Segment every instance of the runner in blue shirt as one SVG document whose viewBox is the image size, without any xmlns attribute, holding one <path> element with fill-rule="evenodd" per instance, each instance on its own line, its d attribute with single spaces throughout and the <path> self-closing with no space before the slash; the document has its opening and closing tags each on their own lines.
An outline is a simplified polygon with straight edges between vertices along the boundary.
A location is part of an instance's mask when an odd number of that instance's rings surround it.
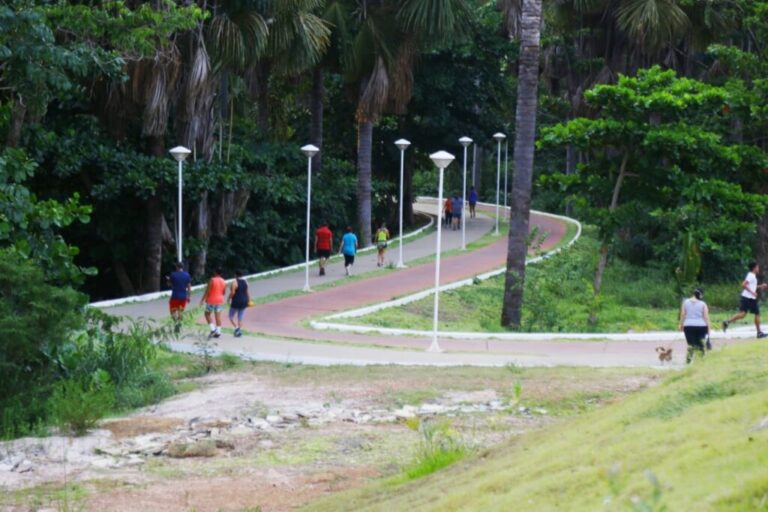
<svg viewBox="0 0 768 512">
<path fill-rule="evenodd" d="M 344 255 L 345 271 L 347 276 L 351 276 L 351 266 L 354 264 L 355 256 L 358 246 L 358 241 L 356 236 L 352 231 L 351 226 L 347 226 L 346 231 L 341 240 L 339 249 L 339 253 Z"/>
<path fill-rule="evenodd" d="M 174 329 L 177 334 L 180 332 L 183 313 L 191 297 L 191 275 L 185 271 L 182 262 L 176 263 L 176 271 L 173 272 L 166 278 L 171 288 L 171 295 L 169 303 L 169 307 L 171 315 L 174 321 Z"/>
</svg>

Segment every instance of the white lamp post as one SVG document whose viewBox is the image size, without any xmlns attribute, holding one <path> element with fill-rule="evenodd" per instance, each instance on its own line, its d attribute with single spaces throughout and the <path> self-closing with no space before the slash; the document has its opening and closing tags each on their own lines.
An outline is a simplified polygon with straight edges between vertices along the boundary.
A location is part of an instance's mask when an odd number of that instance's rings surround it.
<svg viewBox="0 0 768 512">
<path fill-rule="evenodd" d="M 467 163 L 467 147 L 472 144 L 473 140 L 467 136 L 463 136 L 459 140 L 464 149 L 463 157 L 463 169 L 462 202 L 461 222 L 462 232 L 462 242 L 461 249 L 466 251 L 466 243 L 465 228 L 467 220 L 466 203 L 466 185 Z"/>
<path fill-rule="evenodd" d="M 307 192 L 306 221 L 305 259 L 305 284 L 303 290 L 305 292 L 310 292 L 311 290 L 309 284 L 309 258 L 310 236 L 310 219 L 311 195 L 312 158 L 319 152 L 319 148 L 310 144 L 300 148 L 302 152 L 308 159 Z"/>
<path fill-rule="evenodd" d="M 504 208 L 505 216 L 507 211 L 508 201 L 508 139 L 505 143 L 505 170 L 504 181 L 505 185 L 504 190 Z"/>
<path fill-rule="evenodd" d="M 399 207 L 399 254 L 397 268 L 405 268 L 403 260 L 403 203 L 404 199 L 403 195 L 404 181 L 404 154 L 406 149 L 410 146 L 410 142 L 405 139 L 400 139 L 394 142 L 401 154 L 400 165 L 400 184 Z"/>
<path fill-rule="evenodd" d="M 182 227 L 182 193 L 183 187 L 182 168 L 184 160 L 191 154 L 191 151 L 187 148 L 183 146 L 177 146 L 168 151 L 178 163 L 178 221 L 176 237 L 177 237 L 177 260 L 179 263 L 183 262 Z"/>
<path fill-rule="evenodd" d="M 442 223 L 438 221 L 437 230 L 435 276 L 434 303 L 433 314 L 433 332 L 432 341 L 428 350 L 430 352 L 441 352 L 438 340 L 438 320 L 439 298 L 440 265 L 441 257 L 441 227 Z M 455 158 L 453 155 L 444 151 L 439 151 L 430 155 L 431 159 L 439 169 L 438 197 L 437 210 L 437 219 L 439 220 L 441 216 L 443 193 L 443 186 L 444 170 Z"/>
<path fill-rule="evenodd" d="M 494 235 L 499 235 L 499 212 L 500 196 L 499 198 L 500 190 L 500 172 L 501 142 L 507 137 L 502 133 L 498 132 L 493 135 L 493 137 L 497 142 L 498 146 L 497 153 L 497 183 L 496 206 L 496 215 L 495 230 Z"/>
</svg>

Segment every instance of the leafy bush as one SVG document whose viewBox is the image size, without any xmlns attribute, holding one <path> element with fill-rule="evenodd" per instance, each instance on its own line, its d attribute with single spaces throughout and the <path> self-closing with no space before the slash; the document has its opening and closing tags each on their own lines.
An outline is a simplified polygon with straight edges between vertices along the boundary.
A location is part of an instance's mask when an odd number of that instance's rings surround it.
<svg viewBox="0 0 768 512">
<path fill-rule="evenodd" d="M 109 377 L 105 372 L 101 371 L 94 374 L 90 380 L 77 379 L 62 380 L 55 385 L 53 392 L 48 402 L 51 418 L 61 429 L 69 431 L 76 435 L 81 435 L 94 426 L 98 420 L 110 411 L 114 405 L 115 397 L 114 387 L 109 381 Z"/>
<path fill-rule="evenodd" d="M 152 369 L 157 358 L 158 348 L 156 342 L 165 339 L 168 335 L 167 328 L 155 328 L 146 322 L 111 316 L 97 310 L 89 309 L 86 313 L 87 324 L 85 328 L 73 335 L 63 349 L 59 362 L 65 377 L 71 379 L 81 379 L 100 371 L 105 372 L 115 387 L 116 409 L 134 408 L 154 403 L 174 393 L 174 388 L 167 376 Z"/>
<path fill-rule="evenodd" d="M 57 360 L 62 346 L 71 332 L 83 326 L 82 309 L 86 297 L 67 287 L 58 287 L 46 282 L 35 264 L 11 249 L 0 249 L 0 355 L 0 435 L 10 437 L 27 433 L 35 429 L 45 414 L 45 400 L 58 374 Z"/>
</svg>

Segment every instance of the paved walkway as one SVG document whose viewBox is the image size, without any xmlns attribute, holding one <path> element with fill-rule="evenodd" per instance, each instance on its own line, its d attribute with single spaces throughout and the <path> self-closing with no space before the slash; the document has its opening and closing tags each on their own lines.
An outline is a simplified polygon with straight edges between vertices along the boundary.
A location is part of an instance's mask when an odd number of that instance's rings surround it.
<svg viewBox="0 0 768 512">
<path fill-rule="evenodd" d="M 359 256 L 355 265 L 355 273 L 359 278 L 345 278 L 342 262 L 331 263 L 325 277 L 318 277 L 316 267 L 311 268 L 310 284 L 316 291 L 265 303 L 247 310 L 244 325 L 247 334 L 237 339 L 227 330 L 217 341 L 218 349 L 252 359 L 313 364 L 387 364 L 496 366 L 512 363 L 523 366 L 577 365 L 595 366 L 652 366 L 658 364 L 654 348 L 661 343 L 674 346 L 675 365 L 681 364 L 686 349 L 681 335 L 669 343 L 669 336 L 643 340 L 520 340 L 440 339 L 444 353 L 429 353 L 425 351 L 431 340 L 423 337 L 312 330 L 306 325 L 309 319 L 388 300 L 432 287 L 434 283 L 434 263 L 430 261 L 399 270 L 377 269 L 375 252 Z M 496 269 L 505 264 L 507 239 L 503 234 L 496 241 L 478 250 L 456 253 L 461 243 L 461 231 L 443 230 L 443 251 L 455 253 L 443 258 L 441 265 L 441 284 L 463 279 Z M 249 287 L 254 297 L 264 297 L 283 292 L 300 291 L 304 284 L 304 271 L 299 270 L 252 281 Z M 167 318 L 167 299 L 128 304 L 108 309 L 112 313 L 136 317 Z M 534 213 L 531 224 L 548 234 L 541 249 L 548 250 L 560 243 L 566 231 L 565 222 Z M 436 233 L 432 233 L 403 246 L 406 263 L 434 255 Z M 493 229 L 493 218 L 479 215 L 467 224 L 467 243 L 479 239 Z M 176 350 L 195 351 L 191 340 L 182 339 L 172 345 Z M 417 210 L 435 212 L 435 204 L 417 204 Z M 397 260 L 397 247 L 388 251 L 388 261 Z M 192 304 L 200 300 L 197 293 Z M 327 283 L 335 286 L 322 289 Z"/>
</svg>

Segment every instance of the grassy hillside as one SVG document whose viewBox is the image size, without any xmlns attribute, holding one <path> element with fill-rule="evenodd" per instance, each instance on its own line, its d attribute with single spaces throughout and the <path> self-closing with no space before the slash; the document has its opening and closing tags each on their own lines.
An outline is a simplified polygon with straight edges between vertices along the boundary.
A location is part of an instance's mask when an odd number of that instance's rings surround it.
<svg viewBox="0 0 768 512">
<path fill-rule="evenodd" d="M 568 422 L 526 435 L 429 476 L 398 485 L 396 478 L 372 483 L 369 487 L 332 497 L 308 508 L 319 511 L 361 510 L 384 511 L 456 510 L 487 511 L 609 510 L 734 511 L 768 510 L 768 343 L 756 342 L 725 348 L 679 372 L 672 373 L 658 386 Z"/>
</svg>

